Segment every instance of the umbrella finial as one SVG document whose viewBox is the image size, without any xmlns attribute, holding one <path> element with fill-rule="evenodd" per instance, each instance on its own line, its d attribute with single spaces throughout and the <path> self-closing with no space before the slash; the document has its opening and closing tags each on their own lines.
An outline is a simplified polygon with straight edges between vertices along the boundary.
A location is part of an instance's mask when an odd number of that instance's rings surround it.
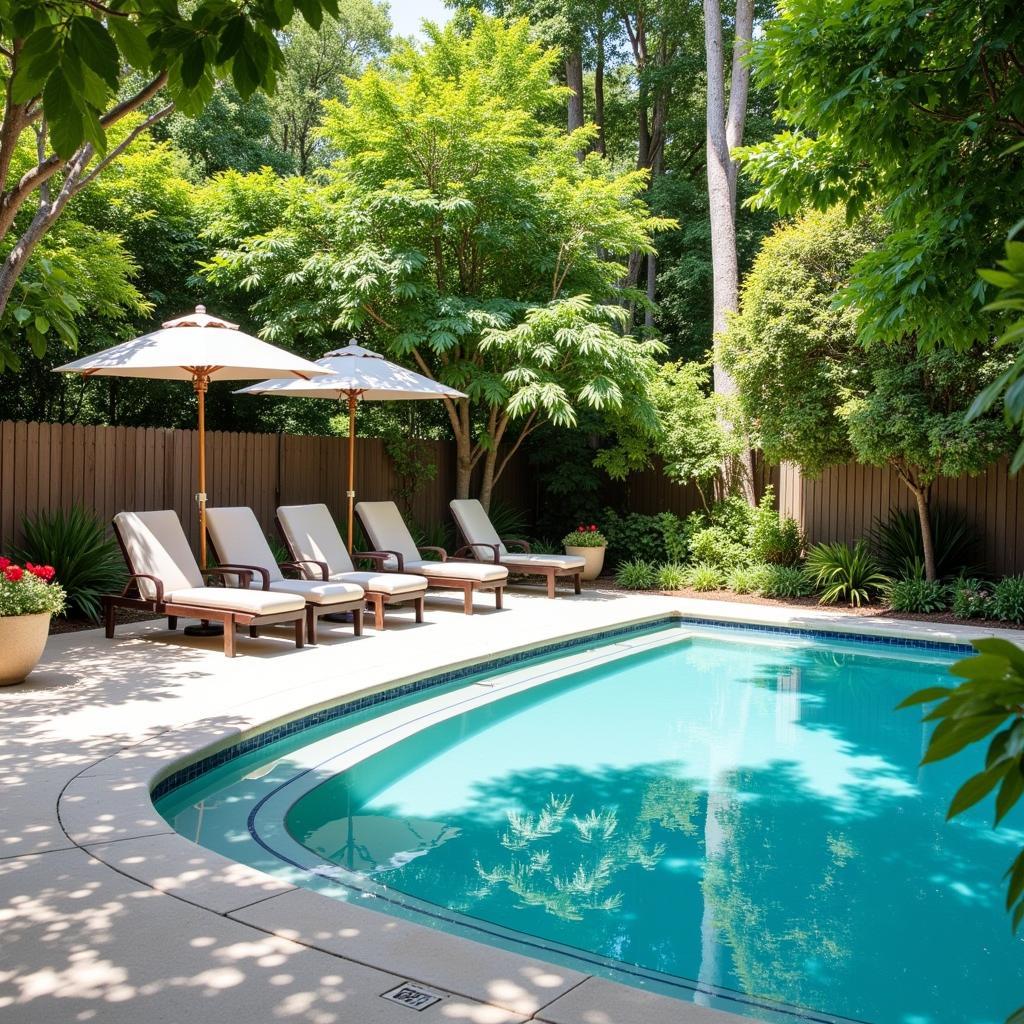
<svg viewBox="0 0 1024 1024">
<path fill-rule="evenodd" d="M 204 304 L 197 304 L 195 309 L 196 313 L 205 314 L 206 312 L 206 308 Z"/>
</svg>

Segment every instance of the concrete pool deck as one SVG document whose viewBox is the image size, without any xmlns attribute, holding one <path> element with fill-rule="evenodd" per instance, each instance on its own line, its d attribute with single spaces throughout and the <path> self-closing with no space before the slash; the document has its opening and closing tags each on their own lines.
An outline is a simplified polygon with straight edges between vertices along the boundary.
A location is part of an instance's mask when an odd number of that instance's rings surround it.
<svg viewBox="0 0 1024 1024">
<path fill-rule="evenodd" d="M 563 637 L 668 614 L 963 643 L 984 634 L 1024 640 L 1020 632 L 871 618 L 838 612 L 632 595 L 598 590 L 550 601 L 531 590 L 510 591 L 503 613 L 481 600 L 472 619 L 462 616 L 458 598 L 430 596 L 426 624 L 417 627 L 406 611 L 389 615 L 387 631 L 353 639 L 349 626 L 328 627 L 321 645 L 296 652 L 283 634 L 239 641 L 239 657 L 225 660 L 218 639 L 191 639 L 167 632 L 162 622 L 122 626 L 113 642 L 98 630 L 52 636 L 43 662 L 27 684 L 0 690 L 0 1018 L 10 1024 L 84 1021 L 246 1024 L 268 1021 L 363 1024 L 442 1021 L 488 1024 L 532 1020 L 553 1024 L 720 1024 L 740 1019 L 683 1001 L 671 1000 L 337 902 L 224 859 L 172 832 L 151 806 L 150 785 L 199 751 L 318 706 L 398 680 Z M 380 996 L 410 980 L 435 991 L 443 998 L 419 1015 Z"/>
</svg>

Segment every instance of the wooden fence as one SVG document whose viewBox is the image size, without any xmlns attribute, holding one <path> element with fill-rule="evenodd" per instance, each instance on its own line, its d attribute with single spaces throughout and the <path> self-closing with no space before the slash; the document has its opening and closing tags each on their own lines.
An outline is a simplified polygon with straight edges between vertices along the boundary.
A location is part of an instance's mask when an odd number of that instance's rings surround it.
<svg viewBox="0 0 1024 1024">
<path fill-rule="evenodd" d="M 913 509 L 913 496 L 893 471 L 854 464 L 831 467 L 816 478 L 805 477 L 795 465 L 787 464 L 766 470 L 763 481 L 774 485 L 782 512 L 798 520 L 811 543 L 822 541 L 853 541 L 865 535 L 877 519 L 886 519 L 891 508 Z M 983 543 L 982 557 L 989 570 L 1004 574 L 1024 573 L 1024 473 L 1009 477 L 1006 460 L 1001 460 L 979 476 L 937 480 L 932 491 L 932 505 L 960 511 L 979 532 Z M 650 513 L 668 510 L 684 515 L 702 505 L 694 485 L 681 486 L 670 482 L 656 465 L 631 477 L 626 485 L 626 504 L 632 511 Z"/>
<path fill-rule="evenodd" d="M 2 421 L 0 425 L 0 553 L 20 539 L 22 517 L 47 509 L 84 505 L 106 521 L 120 510 L 173 509 L 179 513 L 194 548 L 198 541 L 194 497 L 197 487 L 198 436 L 195 431 Z M 266 531 L 271 532 L 277 505 L 325 502 L 340 520 L 343 510 L 347 441 L 338 437 L 214 432 L 207 433 L 207 489 L 209 506 L 250 505 Z M 412 499 L 412 514 L 420 524 L 450 523 L 448 502 L 455 494 L 455 451 L 451 442 L 425 442 L 439 471 Z M 356 500 L 393 499 L 399 491 L 399 480 L 381 439 L 360 438 L 357 447 Z M 497 496 L 522 507 L 533 504 L 523 467 L 514 460 L 497 487 Z"/>
</svg>

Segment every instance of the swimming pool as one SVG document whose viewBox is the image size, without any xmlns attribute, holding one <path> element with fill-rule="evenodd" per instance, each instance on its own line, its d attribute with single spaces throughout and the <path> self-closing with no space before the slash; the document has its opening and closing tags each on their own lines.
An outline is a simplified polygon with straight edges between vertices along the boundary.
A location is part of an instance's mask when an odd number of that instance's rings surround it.
<svg viewBox="0 0 1024 1024">
<path fill-rule="evenodd" d="M 993 832 L 985 810 L 945 823 L 947 801 L 975 762 L 971 755 L 919 769 L 927 734 L 916 712 L 892 711 L 914 689 L 946 680 L 953 651 L 687 625 L 580 646 L 571 653 L 424 689 L 308 728 L 239 755 L 187 782 L 165 786 L 156 806 L 178 832 L 221 853 L 329 895 L 635 985 L 765 1020 L 857 1020 L 880 1024 L 998 1024 L 1024 1000 L 1022 950 L 1002 909 L 1002 874 L 1023 838 L 1018 819 Z"/>
</svg>

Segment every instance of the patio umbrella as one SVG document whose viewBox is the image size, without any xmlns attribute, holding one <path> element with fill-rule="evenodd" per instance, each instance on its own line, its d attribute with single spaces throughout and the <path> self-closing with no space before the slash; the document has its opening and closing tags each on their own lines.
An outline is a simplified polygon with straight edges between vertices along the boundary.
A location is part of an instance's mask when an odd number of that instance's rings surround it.
<svg viewBox="0 0 1024 1024">
<path fill-rule="evenodd" d="M 210 381 L 264 378 L 306 379 L 325 372 L 314 363 L 268 344 L 240 331 L 238 325 L 208 314 L 203 305 L 198 305 L 194 313 L 164 322 L 160 329 L 56 368 L 57 372 L 77 373 L 84 377 L 114 376 L 191 381 L 198 399 L 198 494 L 200 537 L 200 565 L 206 568 L 206 506 L 205 395 Z"/>
<path fill-rule="evenodd" d="M 240 390 L 238 394 L 264 394 L 292 397 L 347 399 L 349 419 L 347 513 L 347 542 L 349 552 L 353 547 L 354 484 L 356 404 L 360 398 L 368 400 L 412 400 L 468 397 L 462 393 L 415 372 L 387 361 L 380 354 L 362 347 L 353 340 L 344 348 L 330 352 L 315 363 L 324 374 L 307 381 L 267 380 Z"/>
</svg>

